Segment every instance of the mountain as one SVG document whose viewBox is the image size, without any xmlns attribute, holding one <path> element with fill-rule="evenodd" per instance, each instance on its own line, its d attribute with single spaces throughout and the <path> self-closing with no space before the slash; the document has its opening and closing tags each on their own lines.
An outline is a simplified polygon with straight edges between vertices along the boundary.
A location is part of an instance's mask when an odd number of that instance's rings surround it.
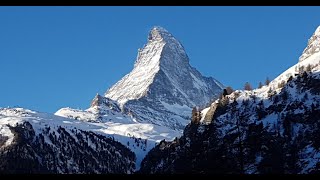
<svg viewBox="0 0 320 180">
<path fill-rule="evenodd" d="M 115 140 L 120 142 L 136 154 L 136 169 L 140 169 L 140 163 L 147 153 L 159 142 L 164 139 L 171 140 L 181 135 L 183 129 L 189 121 L 192 107 L 197 106 L 203 106 L 209 102 L 216 99 L 222 90 L 223 85 L 213 78 L 204 77 L 194 68 L 190 66 L 188 57 L 181 43 L 172 36 L 168 31 L 161 27 L 153 27 L 149 33 L 147 44 L 139 51 L 133 70 L 114 85 L 102 96 L 98 94 L 93 99 L 89 108 L 85 110 L 74 109 L 70 108 L 63 108 L 57 111 L 55 115 L 63 117 L 91 123 L 101 125 L 101 131 L 113 136 Z"/>
<path fill-rule="evenodd" d="M 150 151 L 141 163 L 140 173 L 199 173 L 208 174 L 212 173 L 259 174 L 274 173 L 279 174 L 307 174 L 320 172 L 320 96 L 320 72 L 319 31 L 319 26 L 308 42 L 307 46 L 300 57 L 299 62 L 281 74 L 267 85 L 251 91 L 237 90 L 229 94 L 225 94 L 201 112 L 204 116 L 200 121 L 195 118 L 186 127 L 182 136 L 172 141 L 161 141 L 155 148 Z"/>
<path fill-rule="evenodd" d="M 69 174 L 113 173 L 117 174 L 132 173 L 135 171 L 135 154 L 126 147 L 120 143 L 115 141 L 114 138 L 103 132 L 98 124 L 94 124 L 38 112 L 20 108 L 0 108 L 0 173 L 47 173 L 54 174 L 58 173 Z"/>
<path fill-rule="evenodd" d="M 213 78 L 205 77 L 198 71 L 189 65 L 189 59 L 182 45 L 175 37 L 162 27 L 153 27 L 149 34 L 147 43 L 143 48 L 138 50 L 138 56 L 135 62 L 133 70 L 114 85 L 105 93 L 105 97 L 109 98 L 119 103 L 121 109 L 125 112 L 129 112 L 138 122 L 146 122 L 175 129 L 182 130 L 189 121 L 190 113 L 193 106 L 203 106 L 207 103 L 217 98 L 222 91 L 223 85 Z"/>
</svg>

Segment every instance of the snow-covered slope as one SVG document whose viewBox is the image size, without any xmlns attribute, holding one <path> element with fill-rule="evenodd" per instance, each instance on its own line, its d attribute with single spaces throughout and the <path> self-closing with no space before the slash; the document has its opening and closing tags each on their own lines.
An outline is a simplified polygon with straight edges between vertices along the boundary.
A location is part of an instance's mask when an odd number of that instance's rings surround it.
<svg viewBox="0 0 320 180">
<path fill-rule="evenodd" d="M 120 172 L 123 173 L 131 173 L 135 170 L 140 168 L 140 163 L 150 149 L 163 139 L 167 139 L 171 140 L 175 137 L 180 135 L 180 132 L 174 131 L 167 128 L 145 123 L 133 123 L 131 118 L 110 111 L 110 114 L 106 114 L 98 121 L 91 121 L 91 119 L 97 115 L 90 111 L 94 111 L 93 108 L 86 111 L 75 111 L 71 109 L 65 109 L 65 113 L 68 112 L 69 118 L 38 112 L 20 108 L 0 108 L 0 150 L 6 147 L 10 147 L 15 144 L 14 142 L 15 134 L 11 127 L 15 127 L 26 122 L 31 124 L 32 128 L 31 129 L 35 132 L 35 136 L 29 140 L 33 143 L 34 139 L 42 135 L 46 144 L 58 146 L 50 139 L 52 135 L 60 137 L 60 133 L 58 129 L 63 129 L 69 133 L 72 142 L 76 142 L 80 141 L 78 136 L 74 131 L 82 133 L 93 133 L 97 135 L 103 135 L 98 139 L 108 138 L 120 142 L 123 146 L 123 148 L 127 147 L 134 153 L 130 157 L 132 162 L 126 162 L 126 167 L 128 167 L 128 172 Z M 62 173 L 68 173 L 72 168 L 68 169 L 62 161 L 61 168 L 53 172 Z M 96 151 L 96 154 L 103 150 L 94 149 L 97 145 L 90 145 L 90 143 L 99 144 L 100 140 L 96 142 L 85 142 L 87 145 L 92 146 L 92 151 Z M 121 173 L 117 171 L 117 166 L 113 168 L 108 166 L 109 171 L 104 170 L 106 172 Z M 73 168 L 72 173 L 79 173 L 84 172 Z M 45 134 L 44 131 L 46 128 L 50 128 L 50 133 Z M 96 170 L 95 173 L 103 173 L 103 168 L 100 170 Z M 110 121 L 109 118 L 119 120 L 119 122 Z M 115 156 L 113 149 L 111 155 L 119 159 L 120 157 Z M 57 154 L 62 150 L 56 147 Z M 75 144 L 74 146 L 84 146 L 84 144 Z M 58 140 L 63 143 L 64 138 Z M 71 157 L 68 161 L 74 161 Z M 81 153 L 77 152 L 79 157 Z M 74 117 L 78 117 L 77 121 Z"/>
<path fill-rule="evenodd" d="M 142 163 L 141 172 L 146 173 L 240 173 L 256 174 L 271 173 L 284 174 L 291 173 L 295 174 L 302 173 L 320 173 L 320 167 L 320 102 L 320 53 L 318 48 L 320 40 L 319 35 L 319 26 L 311 38 L 298 63 L 282 73 L 269 84 L 261 88 L 250 91 L 238 90 L 216 101 L 202 111 L 204 117 L 198 122 L 190 123 L 186 128 L 182 137 L 171 142 L 162 141 L 155 149 L 151 150 Z"/>
<path fill-rule="evenodd" d="M 214 99 L 222 92 L 223 85 L 211 77 L 210 78 L 202 76 L 199 71 L 190 66 L 188 57 L 181 43 L 172 36 L 168 31 L 161 27 L 155 27 L 149 32 L 148 43 L 141 49 L 139 49 L 138 55 L 133 70 L 119 81 L 106 92 L 104 96 L 119 102 L 121 109 L 125 112 L 130 111 L 131 115 L 136 118 L 138 122 L 149 122 L 174 129 L 182 130 L 189 121 L 191 108 L 195 106 L 202 106 Z"/>
<path fill-rule="evenodd" d="M 235 91 L 236 93 L 229 95 L 230 98 L 236 95 L 238 97 L 242 100 L 246 99 L 250 96 L 254 96 L 260 99 L 269 99 L 271 94 L 278 94 L 282 89 L 289 79 L 293 79 L 305 72 L 316 74 L 320 71 L 320 26 L 319 26 L 308 41 L 308 45 L 304 50 L 297 63 L 289 68 L 278 76 L 273 80 L 271 81 L 269 85 L 266 85 L 261 88 L 255 89 L 251 91 L 237 90 Z M 205 108 L 203 112 L 203 120 L 209 109 Z M 220 101 L 216 101 L 214 103 L 216 104 Z"/>
<path fill-rule="evenodd" d="M 79 120 L 83 124 L 82 122 L 87 122 L 90 126 L 90 131 L 99 132 L 109 136 L 112 136 L 115 140 L 120 142 L 134 152 L 137 158 L 136 161 L 136 168 L 139 169 L 141 161 L 145 156 L 148 152 L 151 149 L 159 142 L 164 139 L 171 140 L 181 135 L 181 131 L 176 131 L 171 129 L 167 127 L 164 127 L 149 123 L 142 123 L 138 122 L 132 117 L 121 112 L 118 104 L 114 101 L 108 98 L 106 98 L 97 94 L 91 103 L 91 107 L 86 110 L 78 110 L 69 108 L 65 108 L 61 109 L 55 113 L 55 115 L 65 117 L 72 119 Z"/>
<path fill-rule="evenodd" d="M 133 173 L 135 170 L 135 154 L 119 142 L 114 141 L 112 136 L 108 132 L 104 132 L 107 125 L 101 124 L 95 124 L 61 117 L 20 108 L 0 108 L 0 173 L 94 173 Z M 123 137 L 130 142 L 127 137 Z"/>
</svg>

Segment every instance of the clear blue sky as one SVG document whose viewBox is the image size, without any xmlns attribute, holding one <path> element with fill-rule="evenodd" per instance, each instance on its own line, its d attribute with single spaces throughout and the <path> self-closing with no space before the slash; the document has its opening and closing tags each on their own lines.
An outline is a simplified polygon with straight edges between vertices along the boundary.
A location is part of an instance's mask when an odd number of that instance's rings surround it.
<svg viewBox="0 0 320 180">
<path fill-rule="evenodd" d="M 0 7 L 0 107 L 17 106 L 45 112 L 54 112 L 62 107 L 87 108 L 97 92 L 102 94 L 112 85 L 131 70 L 137 55 L 137 50 L 145 44 L 147 40 L 148 31 L 155 25 L 163 26 L 182 42 L 189 56 L 191 65 L 195 67 L 205 75 L 214 77 L 225 85 L 229 85 L 236 89 L 242 88 L 246 80 L 256 87 L 259 81 L 263 82 L 267 76 L 272 79 L 297 62 L 298 58 L 305 47 L 309 38 L 320 23 L 320 7 Z"/>
</svg>

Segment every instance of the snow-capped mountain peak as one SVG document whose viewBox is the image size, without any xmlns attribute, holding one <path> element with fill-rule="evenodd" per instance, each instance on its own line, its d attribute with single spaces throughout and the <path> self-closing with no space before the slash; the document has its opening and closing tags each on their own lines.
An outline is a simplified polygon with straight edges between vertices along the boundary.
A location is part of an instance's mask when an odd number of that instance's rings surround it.
<svg viewBox="0 0 320 180">
<path fill-rule="evenodd" d="M 311 37 L 308 41 L 308 45 L 307 46 L 304 50 L 302 54 L 299 59 L 299 62 L 303 61 L 312 55 L 320 51 L 320 26 L 318 26 L 318 27 Z"/>
<path fill-rule="evenodd" d="M 189 64 L 189 59 L 182 44 L 170 33 L 162 27 L 156 26 L 151 29 L 148 36 L 148 43 L 141 49 L 139 49 L 137 58 L 135 62 L 133 70 L 114 85 L 105 93 L 105 97 L 109 98 L 119 103 L 122 110 L 129 109 L 133 116 L 140 122 L 144 121 L 151 122 L 158 125 L 163 125 L 175 129 L 183 129 L 185 125 L 189 122 L 189 117 L 192 107 L 197 106 L 202 106 L 213 99 L 217 98 L 218 94 L 222 91 L 222 86 L 219 82 L 212 78 L 205 77 L 198 71 Z"/>
<path fill-rule="evenodd" d="M 108 90 L 104 96 L 97 94 L 93 99 L 89 108 L 85 110 L 74 109 L 70 108 L 63 108 L 56 112 L 55 115 L 78 120 L 91 125 L 97 125 L 99 130 L 109 134 L 113 135 L 114 139 L 120 142 L 132 150 L 136 155 L 136 167 L 138 168 L 142 159 L 150 149 L 154 147 L 155 143 L 164 139 L 171 140 L 175 137 L 180 136 L 185 125 L 190 122 L 191 111 L 192 107 L 197 106 L 204 105 L 213 99 L 217 98 L 218 94 L 222 91 L 223 85 L 213 78 L 202 76 L 200 72 L 190 66 L 188 57 L 181 43 L 170 33 L 162 27 L 155 27 L 150 30 L 146 44 L 143 48 L 138 50 L 138 55 L 132 71 L 125 76 Z M 147 143 L 142 146 L 140 141 Z"/>
</svg>

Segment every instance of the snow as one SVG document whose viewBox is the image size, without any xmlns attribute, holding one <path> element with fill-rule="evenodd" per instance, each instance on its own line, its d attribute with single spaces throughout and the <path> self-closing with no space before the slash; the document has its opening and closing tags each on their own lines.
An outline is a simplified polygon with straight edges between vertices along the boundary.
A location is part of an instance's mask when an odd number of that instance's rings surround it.
<svg viewBox="0 0 320 180">
<path fill-rule="evenodd" d="M 224 85 L 215 79 L 213 77 L 213 81 L 222 89 L 226 88 L 225 87 Z"/>
<path fill-rule="evenodd" d="M 162 50 L 166 42 L 153 41 L 148 43 L 143 49 L 139 51 L 137 59 L 135 63 L 134 68 L 130 73 L 125 76 L 113 86 L 108 90 L 105 96 L 111 99 L 115 100 L 119 103 L 121 108 L 127 101 L 134 99 L 138 99 L 146 93 L 156 74 L 160 69 L 159 65 L 160 61 L 159 61 Z"/>
<path fill-rule="evenodd" d="M 68 108 L 63 108 L 59 110 L 54 114 L 57 115 L 62 115 L 64 117 L 69 117 L 75 119 L 76 117 L 84 121 L 86 121 L 95 120 L 96 118 L 94 113 L 92 113 L 84 111 L 78 109 L 74 109 L 67 107 Z"/>
<path fill-rule="evenodd" d="M 204 88 L 205 86 L 207 89 L 207 84 L 200 80 L 191 73 L 190 74 L 194 81 L 192 81 L 195 88 L 200 89 Z"/>
<path fill-rule="evenodd" d="M 316 35 L 320 35 L 320 26 L 318 26 L 314 34 Z"/>
<path fill-rule="evenodd" d="M 135 153 L 137 157 L 136 162 L 136 168 L 139 169 L 142 160 L 148 152 L 150 150 L 159 142 L 164 139 L 168 140 L 172 140 L 176 137 L 181 136 L 181 131 L 171 129 L 164 126 L 164 127 L 155 124 L 138 122 L 131 117 L 120 112 L 117 112 L 107 108 L 108 107 L 91 107 L 86 110 L 76 110 L 69 108 L 65 108 L 61 109 L 54 114 L 62 117 L 67 117 L 75 119 L 77 116 L 79 121 L 75 121 L 80 122 L 86 127 L 86 129 L 94 132 L 101 133 L 105 135 L 115 137 L 113 138 L 129 148 Z M 147 140 L 147 146 L 145 147 L 135 145 L 135 141 L 131 137 L 140 138 L 143 140 Z M 187 111 L 186 106 L 173 105 L 171 106 L 181 110 L 181 113 Z M 104 113 L 100 121 L 87 121 L 95 119 L 102 110 Z M 64 121 L 68 124 L 74 123 L 74 121 Z"/>
<path fill-rule="evenodd" d="M 269 129 L 269 130 L 274 128 L 274 125 L 276 125 L 278 117 L 278 115 L 277 115 L 273 113 L 274 114 L 271 114 L 267 116 L 262 120 L 263 124 L 264 127 L 268 127 Z"/>
<path fill-rule="evenodd" d="M 7 137 L 8 138 L 5 143 L 4 146 L 9 146 L 12 142 L 14 138 L 14 135 L 9 128 L 8 124 L 9 125 L 11 125 L 16 123 L 20 121 L 18 119 L 14 119 L 11 121 L 10 121 L 11 119 L 9 118 L 1 118 L 0 125 L 0 132 L 1 136 Z"/>
<path fill-rule="evenodd" d="M 202 116 L 200 122 L 204 122 L 203 121 L 207 113 L 210 108 L 211 107 L 208 107 L 204 109 L 201 111 Z"/>
<path fill-rule="evenodd" d="M 104 134 L 113 135 L 114 138 L 132 150 L 137 156 L 136 165 L 137 171 L 140 167 L 140 164 L 142 160 L 151 149 L 159 142 L 164 139 L 169 140 L 173 140 L 175 137 L 180 136 L 180 132 L 171 130 L 167 128 L 151 124 L 138 123 L 134 124 L 123 124 L 108 122 L 110 123 L 100 124 L 101 128 L 93 131 L 103 132 Z M 144 140 L 148 139 L 147 140 L 147 144 L 144 152 L 140 144 L 140 148 L 136 146 L 133 139 L 130 139 L 130 137 L 140 138 Z M 130 145 L 127 146 L 128 141 Z"/>
<path fill-rule="evenodd" d="M 32 125 L 36 133 L 39 134 L 43 128 L 48 126 L 52 129 L 55 129 L 60 126 L 70 130 L 75 128 L 86 131 L 90 131 L 104 135 L 108 137 L 112 137 L 133 151 L 137 155 L 136 168 L 139 169 L 141 161 L 152 148 L 163 139 L 171 140 L 181 135 L 181 131 L 175 131 L 168 128 L 146 123 L 140 123 L 127 121 L 126 124 L 108 121 L 109 122 L 90 122 L 72 119 L 45 113 L 38 112 L 20 108 L 19 109 L 15 108 L 11 109 L 3 108 L 0 111 L 0 134 L 9 138 L 4 145 L 7 146 L 11 144 L 14 138 L 14 136 L 7 125 L 16 126 L 16 123 L 20 123 L 27 121 Z M 140 143 L 139 148 L 133 137 L 147 142 L 146 147 Z M 91 117 L 92 114 L 82 113 L 84 120 L 89 118 L 84 115 L 88 115 Z M 52 143 L 49 139 L 45 137 L 45 141 L 50 144 Z M 72 116 L 70 109 L 67 109 L 67 114 Z M 77 117 L 80 110 L 74 112 Z M 122 119 L 126 119 L 127 117 L 123 115 Z M 58 136 L 59 132 L 55 132 Z M 62 114 L 62 111 L 58 112 Z M 129 147 L 127 144 L 129 141 Z"/>
<path fill-rule="evenodd" d="M 17 123 L 21 123 L 22 121 L 21 119 L 16 117 L 17 114 L 22 117 L 26 117 L 29 114 L 34 112 L 30 110 L 25 110 L 21 108 L 17 108 L 6 111 L 6 108 L 0 108 L 0 135 L 8 138 L 5 143 L 4 146 L 9 146 L 12 142 L 14 138 L 14 134 L 11 131 L 9 127 L 10 126 L 14 127 Z M 37 120 L 35 120 L 34 123 L 37 123 Z"/>
<path fill-rule="evenodd" d="M 303 174 L 309 173 L 309 171 L 315 167 L 318 162 L 320 162 L 320 152 L 315 149 L 311 145 L 308 145 L 302 150 L 301 154 L 302 160 L 301 158 L 300 162 L 303 168 L 301 172 Z"/>
<path fill-rule="evenodd" d="M 191 108 L 185 105 L 182 105 L 182 106 L 178 104 L 174 103 L 176 104 L 169 104 L 165 102 L 161 101 L 162 105 L 168 110 L 172 112 L 173 112 L 178 115 L 185 116 L 191 114 L 191 110 L 192 110 Z"/>
</svg>

